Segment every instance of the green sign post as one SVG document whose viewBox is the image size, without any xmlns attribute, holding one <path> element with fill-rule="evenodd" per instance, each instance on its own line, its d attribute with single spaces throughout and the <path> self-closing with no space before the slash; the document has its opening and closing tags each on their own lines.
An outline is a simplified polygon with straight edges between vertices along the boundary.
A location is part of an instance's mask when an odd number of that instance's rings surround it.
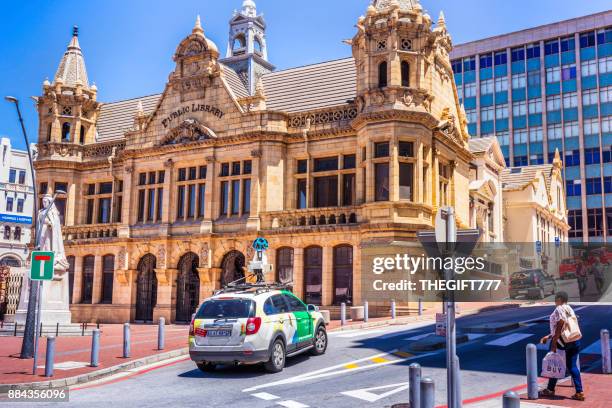
<svg viewBox="0 0 612 408">
<path fill-rule="evenodd" d="M 32 251 L 31 258 L 30 279 L 39 281 L 44 280 L 52 280 L 53 276 L 54 268 L 53 269 L 54 261 L 54 253 L 50 251 Z"/>
</svg>

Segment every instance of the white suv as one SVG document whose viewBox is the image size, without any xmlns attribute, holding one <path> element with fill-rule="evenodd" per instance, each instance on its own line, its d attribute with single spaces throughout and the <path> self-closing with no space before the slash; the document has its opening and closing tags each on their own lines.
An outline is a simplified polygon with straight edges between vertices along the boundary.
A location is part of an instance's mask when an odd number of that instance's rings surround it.
<svg viewBox="0 0 612 408">
<path fill-rule="evenodd" d="M 205 300 L 195 314 L 190 326 L 189 337 L 189 346 L 190 356 L 201 371 L 213 371 L 217 364 L 241 363 L 246 364 L 264 363 L 267 370 L 271 372 L 279 372 L 284 368 L 286 358 L 307 351 L 314 355 L 321 355 L 325 353 L 328 339 L 323 316 L 314 305 L 306 305 L 289 291 L 256 287 L 239 291 L 223 292 Z"/>
</svg>

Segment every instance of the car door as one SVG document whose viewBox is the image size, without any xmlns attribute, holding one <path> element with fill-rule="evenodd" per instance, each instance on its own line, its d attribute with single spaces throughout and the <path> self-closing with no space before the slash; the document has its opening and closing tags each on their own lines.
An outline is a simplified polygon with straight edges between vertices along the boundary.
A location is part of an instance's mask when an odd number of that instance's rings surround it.
<svg viewBox="0 0 612 408">
<path fill-rule="evenodd" d="M 296 341 L 299 347 L 309 342 L 313 336 L 313 327 L 312 319 L 309 313 L 308 313 L 306 305 L 298 298 L 290 294 L 284 294 L 285 298 L 296 321 L 296 325 L 297 329 L 296 334 Z"/>
<path fill-rule="evenodd" d="M 284 333 L 287 344 L 287 351 L 291 351 L 297 347 L 297 343 L 295 333 L 297 333 L 296 320 L 290 310 L 290 308 L 285 298 L 282 294 L 279 294 L 271 296 L 270 300 L 276 312 L 274 328 L 274 331 L 280 330 Z"/>
</svg>

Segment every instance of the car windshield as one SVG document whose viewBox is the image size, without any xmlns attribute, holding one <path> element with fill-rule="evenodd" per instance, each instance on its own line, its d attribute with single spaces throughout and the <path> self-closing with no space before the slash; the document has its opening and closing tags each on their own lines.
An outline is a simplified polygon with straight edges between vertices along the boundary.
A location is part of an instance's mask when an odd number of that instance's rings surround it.
<svg viewBox="0 0 612 408">
<path fill-rule="evenodd" d="M 196 314 L 195 318 L 200 319 L 244 318 L 253 317 L 255 309 L 254 301 L 247 299 L 242 299 L 237 298 L 233 299 L 215 299 L 204 302 Z"/>
</svg>

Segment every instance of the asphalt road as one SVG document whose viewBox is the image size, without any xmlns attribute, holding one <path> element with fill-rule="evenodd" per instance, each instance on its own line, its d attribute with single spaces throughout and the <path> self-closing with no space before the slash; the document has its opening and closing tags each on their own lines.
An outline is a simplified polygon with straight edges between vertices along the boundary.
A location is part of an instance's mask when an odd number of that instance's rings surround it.
<svg viewBox="0 0 612 408">
<path fill-rule="evenodd" d="M 71 391 L 70 403 L 60 406 L 89 407 L 164 407 L 169 406 L 202 407 L 282 407 L 293 408 L 316 407 L 386 407 L 408 400 L 408 365 L 418 361 L 423 367 L 423 375 L 432 377 L 436 384 L 437 404 L 444 404 L 446 398 L 445 383 L 446 379 L 444 350 L 417 354 L 411 351 L 411 345 L 421 337 L 432 333 L 435 327 L 430 324 L 406 325 L 330 333 L 329 347 L 325 356 L 313 357 L 305 355 L 292 358 L 283 372 L 270 375 L 258 366 L 223 367 L 212 373 L 201 373 L 191 361 L 183 361 L 122 380 L 89 388 Z M 534 306 L 489 312 L 458 318 L 458 331 L 484 323 L 524 322 L 518 329 L 496 334 L 472 334 L 469 341 L 458 346 L 462 372 L 462 398 L 468 399 L 498 392 L 525 383 L 525 345 L 536 341 L 548 332 L 548 316 L 552 310 L 552 306 Z M 604 324 L 612 322 L 612 306 L 580 305 L 575 307 L 583 330 L 583 346 L 594 353 L 599 353 L 599 331 Z M 595 355 L 583 354 L 580 359 L 584 370 L 594 363 Z M 541 347 L 540 360 L 546 351 Z M 35 404 L 40 407 L 54 404 Z M 11 404 L 20 408 L 24 404 Z"/>
</svg>

